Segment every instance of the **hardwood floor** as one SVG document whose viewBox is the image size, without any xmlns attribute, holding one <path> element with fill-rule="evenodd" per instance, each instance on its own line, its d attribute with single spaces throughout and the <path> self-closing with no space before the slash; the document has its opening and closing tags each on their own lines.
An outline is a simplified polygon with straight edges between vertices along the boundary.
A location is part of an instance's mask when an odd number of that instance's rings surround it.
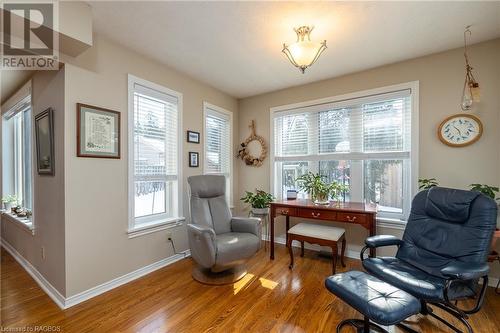
<svg viewBox="0 0 500 333">
<path fill-rule="evenodd" d="M 324 280 L 331 272 L 331 261 L 317 256 L 314 252 L 308 251 L 303 259 L 297 255 L 294 270 L 288 270 L 289 258 L 284 246 L 278 245 L 276 249 L 276 260 L 270 261 L 267 253 L 262 250 L 249 263 L 249 275 L 234 285 L 222 286 L 208 286 L 197 283 L 190 277 L 192 264 L 191 259 L 185 259 L 64 311 L 60 310 L 11 256 L 2 249 L 1 256 L 1 318 L 2 332 L 9 328 L 51 326 L 52 331 L 67 332 L 235 332 L 334 332 L 338 322 L 346 318 L 361 317 L 353 309 L 331 294 L 324 288 Z M 489 288 L 483 310 L 470 319 L 475 332 L 499 332 L 500 322 L 500 296 L 495 295 L 493 288 Z M 422 332 L 450 332 L 435 320 L 418 315 L 410 318 L 413 328 Z M 346 259 L 347 268 L 338 267 L 337 272 L 361 268 L 358 260 Z M 392 327 L 392 332 L 400 332 Z"/>
</svg>

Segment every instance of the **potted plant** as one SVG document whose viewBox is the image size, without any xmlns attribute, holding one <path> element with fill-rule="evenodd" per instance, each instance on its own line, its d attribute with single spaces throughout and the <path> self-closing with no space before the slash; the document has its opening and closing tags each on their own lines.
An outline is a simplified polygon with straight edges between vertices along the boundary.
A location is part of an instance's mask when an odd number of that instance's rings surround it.
<svg viewBox="0 0 500 333">
<path fill-rule="evenodd" d="M 2 202 L 6 211 L 10 211 L 12 206 L 17 204 L 17 196 L 13 195 L 7 195 L 2 198 Z"/>
<path fill-rule="evenodd" d="M 480 192 L 494 200 L 498 200 L 500 204 L 500 197 L 496 197 L 500 191 L 500 187 L 491 186 L 483 184 L 470 184 L 469 186 L 471 191 L 475 191 Z M 500 208 L 498 212 L 499 217 L 497 219 L 497 230 L 495 233 L 495 238 L 494 236 L 493 241 L 494 243 L 500 236 L 500 232 L 498 228 L 499 227 L 500 217 Z M 493 243 L 492 246 L 496 245 Z"/>
<path fill-rule="evenodd" d="M 313 202 L 317 204 L 329 204 L 329 197 L 331 196 L 334 200 L 339 201 L 341 196 L 348 188 L 346 185 L 341 184 L 337 182 L 333 182 L 329 184 L 322 180 L 326 177 L 316 173 L 309 172 L 303 175 L 302 175 L 296 179 L 297 184 L 298 182 L 299 189 L 307 193 L 310 197 Z"/>
<path fill-rule="evenodd" d="M 256 189 L 255 193 L 246 191 L 245 196 L 240 199 L 245 203 L 251 204 L 252 209 L 252 213 L 258 215 L 263 215 L 268 213 L 269 209 L 269 205 L 274 199 L 273 195 L 262 190 Z"/>
</svg>

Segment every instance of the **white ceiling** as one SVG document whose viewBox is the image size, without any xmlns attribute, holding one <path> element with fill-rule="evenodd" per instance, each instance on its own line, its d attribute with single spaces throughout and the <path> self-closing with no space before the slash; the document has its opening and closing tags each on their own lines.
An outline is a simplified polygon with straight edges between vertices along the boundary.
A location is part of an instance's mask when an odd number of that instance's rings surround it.
<svg viewBox="0 0 500 333">
<path fill-rule="evenodd" d="M 94 30 L 100 34 L 239 98 L 245 97 L 341 75 L 462 46 L 464 26 L 472 24 L 472 43 L 500 37 L 500 2 L 267 2 L 90 2 L 94 16 Z M 292 66 L 281 52 L 283 42 L 294 42 L 296 38 L 292 28 L 301 25 L 315 25 L 312 40 L 326 39 L 328 47 L 315 65 L 302 74 Z"/>
</svg>

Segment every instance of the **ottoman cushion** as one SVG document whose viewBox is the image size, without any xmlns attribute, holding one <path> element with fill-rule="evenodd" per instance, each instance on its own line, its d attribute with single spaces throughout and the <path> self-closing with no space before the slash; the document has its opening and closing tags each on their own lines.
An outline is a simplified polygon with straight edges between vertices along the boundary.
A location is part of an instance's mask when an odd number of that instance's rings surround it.
<svg viewBox="0 0 500 333">
<path fill-rule="evenodd" d="M 303 223 L 299 223 L 294 226 L 288 230 L 288 233 L 298 235 L 325 240 L 338 241 L 343 234 L 345 233 L 345 229 L 340 228 L 331 226 L 327 226 L 315 224 Z"/>
<path fill-rule="evenodd" d="M 363 272 L 357 271 L 349 271 L 349 272 L 338 274 L 328 277 L 325 281 L 326 288 L 368 318 L 378 324 L 386 326 L 394 325 L 404 320 L 410 316 L 420 312 L 420 303 L 418 299 L 408 293 L 397 288 Z"/>
</svg>

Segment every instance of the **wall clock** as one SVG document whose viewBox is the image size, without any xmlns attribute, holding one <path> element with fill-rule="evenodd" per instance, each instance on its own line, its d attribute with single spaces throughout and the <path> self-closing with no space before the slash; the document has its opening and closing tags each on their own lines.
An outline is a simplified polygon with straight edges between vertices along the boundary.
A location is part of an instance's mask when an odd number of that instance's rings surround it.
<svg viewBox="0 0 500 333">
<path fill-rule="evenodd" d="M 481 137 L 483 130 L 483 126 L 479 118 L 475 116 L 467 114 L 455 114 L 443 120 L 438 129 L 438 137 L 446 145 L 454 147 L 461 147 L 469 145 L 477 141 Z"/>
</svg>

